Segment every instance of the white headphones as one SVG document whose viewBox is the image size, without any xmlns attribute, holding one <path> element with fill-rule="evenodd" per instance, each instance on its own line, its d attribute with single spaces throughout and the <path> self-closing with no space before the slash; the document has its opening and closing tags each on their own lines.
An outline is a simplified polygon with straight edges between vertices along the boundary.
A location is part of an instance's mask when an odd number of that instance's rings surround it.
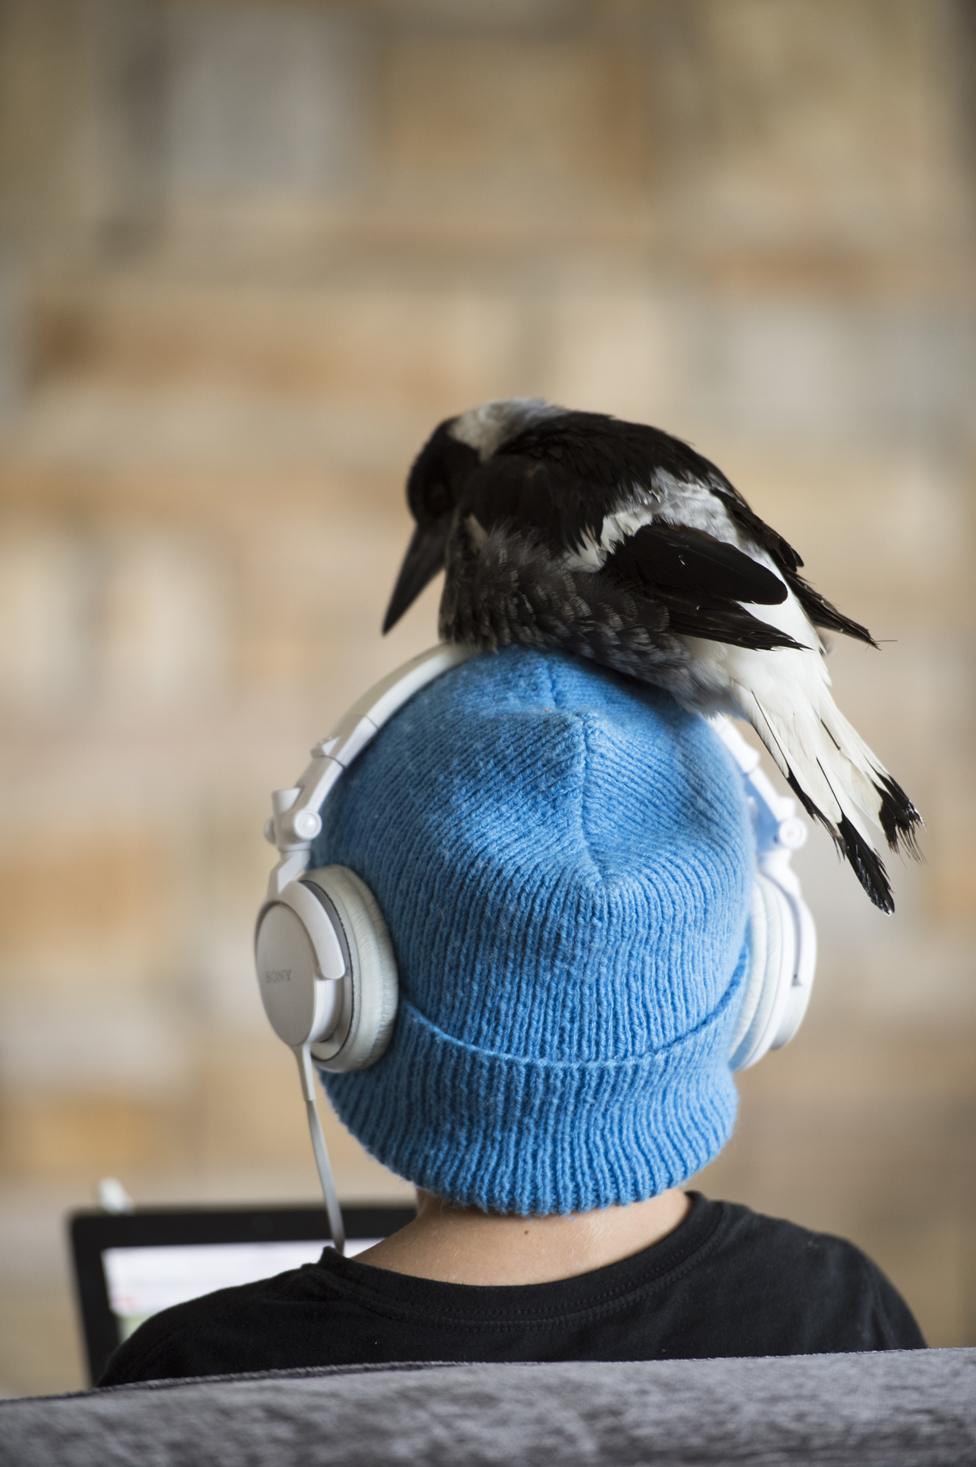
<svg viewBox="0 0 976 1467">
<path fill-rule="evenodd" d="M 345 1242 L 342 1218 L 317 1109 L 313 1065 L 336 1073 L 366 1068 L 380 1058 L 392 1037 L 398 991 L 395 955 L 377 899 L 356 873 L 339 865 L 309 870 L 311 846 L 322 827 L 320 810 L 342 774 L 390 718 L 420 689 L 473 654 L 472 649 L 442 643 L 408 662 L 374 685 L 342 718 L 332 734 L 311 748 L 311 762 L 294 786 L 274 792 L 265 835 L 280 853 L 255 925 L 255 960 L 262 1002 L 275 1033 L 293 1050 L 298 1063 L 312 1144 L 335 1247 L 342 1254 Z M 790 862 L 791 852 L 805 842 L 807 830 L 791 799 L 779 796 L 759 767 L 759 755 L 724 717 L 711 722 L 743 772 L 756 833 L 758 864 L 751 905 L 751 961 L 731 1050 L 732 1069 L 745 1069 L 795 1036 L 809 1001 L 816 956 L 815 928 Z"/>
</svg>

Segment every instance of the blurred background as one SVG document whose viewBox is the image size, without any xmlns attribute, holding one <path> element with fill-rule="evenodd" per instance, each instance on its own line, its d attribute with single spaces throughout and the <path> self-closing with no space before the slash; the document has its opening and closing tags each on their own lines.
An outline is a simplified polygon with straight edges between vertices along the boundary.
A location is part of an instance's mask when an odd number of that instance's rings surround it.
<svg viewBox="0 0 976 1467">
<path fill-rule="evenodd" d="M 271 789 L 294 780 L 312 742 L 370 681 L 435 639 L 436 586 L 384 642 L 378 628 L 407 535 L 404 472 L 435 421 L 487 398 L 531 393 L 666 426 L 718 461 L 757 510 L 800 548 L 815 585 L 884 641 L 882 652 L 837 644 L 832 666 L 839 703 L 912 794 L 926 818 L 925 865 L 892 864 L 898 915 L 880 916 L 821 837 L 800 858 L 822 940 L 817 993 L 799 1041 L 743 1078 L 739 1132 L 701 1187 L 854 1239 L 894 1277 L 935 1345 L 976 1344 L 974 1129 L 973 466 L 974 10 L 961 0 L 493 0 L 490 5 L 213 0 L 0 0 L 0 1296 L 0 1389 L 11 1393 L 79 1387 L 83 1376 L 62 1230 L 65 1209 L 91 1203 L 97 1178 L 118 1175 L 139 1203 L 314 1200 L 318 1193 L 291 1058 L 265 1028 L 251 967 L 251 928 L 271 859 L 261 835 Z M 333 1124 L 334 1159 L 346 1199 L 409 1195 Z"/>
</svg>

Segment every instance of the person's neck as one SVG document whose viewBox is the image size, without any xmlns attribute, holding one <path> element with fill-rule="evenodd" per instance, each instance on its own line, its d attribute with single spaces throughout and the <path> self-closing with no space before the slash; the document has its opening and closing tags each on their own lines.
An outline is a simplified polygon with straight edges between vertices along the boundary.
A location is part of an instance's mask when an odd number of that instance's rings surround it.
<svg viewBox="0 0 976 1467">
<path fill-rule="evenodd" d="M 513 1285 L 551 1282 L 589 1272 L 638 1252 L 661 1240 L 683 1221 L 691 1204 L 686 1194 L 674 1189 L 646 1201 L 576 1214 L 529 1217 L 485 1213 L 474 1207 L 460 1207 L 418 1189 L 418 1216 L 400 1230 L 357 1256 L 357 1261 L 399 1273 L 450 1283 L 480 1285 Z"/>
</svg>

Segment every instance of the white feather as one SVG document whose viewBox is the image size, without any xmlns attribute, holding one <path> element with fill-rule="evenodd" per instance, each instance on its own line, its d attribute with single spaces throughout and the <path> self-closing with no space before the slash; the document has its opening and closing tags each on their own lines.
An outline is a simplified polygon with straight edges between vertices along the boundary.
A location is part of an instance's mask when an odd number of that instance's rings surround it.
<svg viewBox="0 0 976 1467">
<path fill-rule="evenodd" d="M 779 606 L 748 606 L 749 611 L 807 644 L 802 652 L 789 649 L 757 651 L 695 638 L 685 638 L 701 680 L 706 710 L 722 709 L 749 720 L 784 776 L 791 773 L 801 788 L 836 830 L 844 817 L 871 847 L 877 846 L 870 828 L 880 829 L 881 796 L 874 779 L 885 769 L 839 711 L 832 697 L 829 674 L 816 631 L 791 592 Z"/>
<path fill-rule="evenodd" d="M 483 462 L 494 453 L 502 442 L 533 423 L 547 417 L 560 415 L 564 410 L 537 398 L 514 398 L 488 402 L 465 412 L 454 419 L 448 430 L 450 436 L 474 449 Z"/>
<path fill-rule="evenodd" d="M 606 515 L 596 537 L 586 533 L 580 546 L 566 555 L 564 562 L 568 568 L 587 571 L 598 571 L 617 545 L 646 525 L 654 522 L 659 515 L 653 502 L 649 501 Z"/>
<path fill-rule="evenodd" d="M 652 484 L 657 502 L 659 519 L 672 524 L 682 525 L 703 531 L 717 539 L 745 550 L 756 558 L 752 545 L 742 539 L 722 500 L 708 483 L 697 479 L 678 479 L 666 471 L 658 469 L 652 475 Z"/>
</svg>

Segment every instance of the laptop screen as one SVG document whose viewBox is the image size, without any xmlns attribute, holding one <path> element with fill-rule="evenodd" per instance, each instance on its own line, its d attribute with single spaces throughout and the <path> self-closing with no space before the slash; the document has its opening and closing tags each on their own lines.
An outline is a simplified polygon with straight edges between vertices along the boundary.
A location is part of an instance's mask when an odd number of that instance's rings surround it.
<svg viewBox="0 0 976 1467">
<path fill-rule="evenodd" d="M 328 1241 L 328 1227 L 322 1207 L 285 1207 L 279 1208 L 171 1209 L 126 1213 L 80 1212 L 68 1219 L 77 1296 L 91 1382 L 97 1381 L 112 1351 L 150 1316 L 166 1308 L 216 1290 L 255 1281 L 316 1261 Z M 355 1256 L 414 1217 L 413 1208 L 398 1206 L 351 1206 L 343 1209 L 347 1232 L 346 1256 Z"/>
</svg>

